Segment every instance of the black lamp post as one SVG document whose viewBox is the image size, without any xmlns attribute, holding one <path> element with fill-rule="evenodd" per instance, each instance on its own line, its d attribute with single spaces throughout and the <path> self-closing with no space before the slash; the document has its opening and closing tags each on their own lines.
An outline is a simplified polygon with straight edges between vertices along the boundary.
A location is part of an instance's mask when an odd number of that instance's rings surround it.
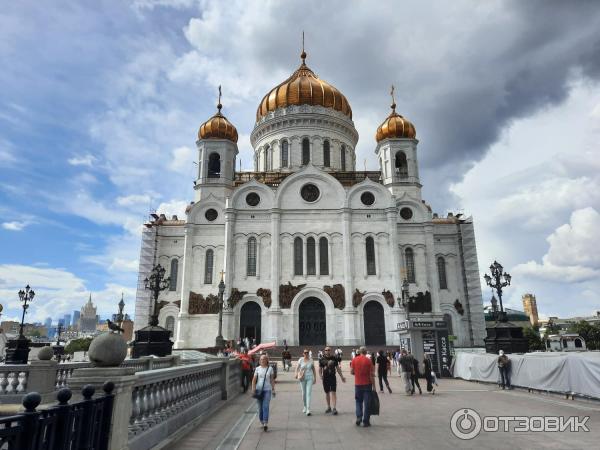
<svg viewBox="0 0 600 450">
<path fill-rule="evenodd" d="M 216 337 L 215 344 L 216 347 L 221 350 L 225 347 L 225 343 L 224 339 L 222 335 L 222 325 L 223 303 L 223 299 L 225 288 L 225 284 L 223 278 L 224 272 L 221 272 L 221 280 L 218 286 L 219 291 L 218 295 L 219 301 L 219 319 L 218 336 Z"/>
<path fill-rule="evenodd" d="M 53 346 L 54 354 L 60 362 L 61 357 L 64 353 L 64 346 L 61 345 L 61 334 L 63 330 L 63 324 L 59 322 L 58 324 L 57 331 L 57 342 L 55 346 Z"/>
<path fill-rule="evenodd" d="M 497 354 L 500 349 L 507 353 L 523 353 L 528 351 L 528 341 L 523 335 L 523 329 L 519 326 L 508 322 L 507 314 L 504 310 L 502 300 L 502 295 L 503 289 L 511 284 L 511 275 L 505 272 L 502 265 L 495 260 L 489 267 L 491 275 L 485 274 L 484 277 L 486 284 L 496 291 L 498 299 L 498 304 L 492 298 L 492 313 L 496 320 L 494 324 L 486 327 L 487 336 L 484 340 L 487 353 Z"/>
<path fill-rule="evenodd" d="M 122 324 L 124 319 L 124 315 L 123 312 L 125 304 L 123 298 L 123 293 L 120 302 L 118 303 L 119 309 L 119 311 L 116 318 L 117 323 L 120 329 L 121 327 L 122 329 Z"/>
<path fill-rule="evenodd" d="M 491 275 L 485 274 L 484 278 L 488 286 L 497 292 L 500 307 L 500 311 L 498 313 L 498 321 L 505 322 L 507 321 L 506 313 L 503 308 L 502 297 L 503 288 L 510 285 L 511 281 L 511 275 L 503 271 L 503 266 L 495 260 L 494 263 L 489 266 Z"/>
<path fill-rule="evenodd" d="M 24 335 L 24 321 L 25 315 L 30 303 L 34 300 L 35 293 L 28 284 L 24 290 L 19 290 L 18 295 L 20 300 L 23 304 L 23 311 L 18 338 L 8 342 L 6 355 L 6 362 L 10 364 L 27 364 L 28 360 L 28 356 L 30 349 L 29 345 L 30 341 Z"/>
<path fill-rule="evenodd" d="M 160 292 L 168 288 L 170 284 L 170 278 L 165 278 L 165 269 L 159 264 L 154 267 L 149 276 L 144 280 L 145 288 L 151 292 L 152 296 L 152 312 L 147 326 L 135 332 L 136 337 L 132 344 L 132 356 L 136 358 L 153 355 L 158 356 L 167 356 L 171 354 L 173 343 L 170 339 L 171 332 L 163 327 L 159 326 L 158 315 L 158 299 Z"/>
</svg>

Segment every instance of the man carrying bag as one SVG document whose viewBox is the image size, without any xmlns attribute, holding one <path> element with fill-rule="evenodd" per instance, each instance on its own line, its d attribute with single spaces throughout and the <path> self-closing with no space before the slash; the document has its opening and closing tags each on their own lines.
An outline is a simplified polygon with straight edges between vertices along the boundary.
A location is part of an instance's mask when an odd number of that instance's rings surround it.
<svg viewBox="0 0 600 450">
<path fill-rule="evenodd" d="M 359 427 L 362 421 L 363 427 L 371 427 L 370 420 L 372 401 L 373 395 L 377 396 L 375 383 L 374 368 L 371 359 L 366 356 L 368 350 L 364 347 L 361 347 L 359 353 L 351 362 L 351 372 L 355 377 L 356 422 Z"/>
</svg>

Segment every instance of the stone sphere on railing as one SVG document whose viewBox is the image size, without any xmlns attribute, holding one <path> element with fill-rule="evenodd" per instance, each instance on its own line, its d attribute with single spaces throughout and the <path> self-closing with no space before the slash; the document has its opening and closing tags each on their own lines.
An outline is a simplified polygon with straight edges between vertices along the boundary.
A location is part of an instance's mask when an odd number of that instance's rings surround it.
<svg viewBox="0 0 600 450">
<path fill-rule="evenodd" d="M 89 346 L 88 355 L 90 360 L 94 366 L 105 367 L 118 367 L 124 360 L 127 354 L 127 344 L 122 335 L 109 332 L 105 332 L 94 338 Z"/>
<path fill-rule="evenodd" d="M 52 347 L 48 346 L 44 346 L 39 351 L 37 356 L 38 360 L 43 361 L 48 361 L 52 359 L 54 355 L 54 352 Z"/>
</svg>

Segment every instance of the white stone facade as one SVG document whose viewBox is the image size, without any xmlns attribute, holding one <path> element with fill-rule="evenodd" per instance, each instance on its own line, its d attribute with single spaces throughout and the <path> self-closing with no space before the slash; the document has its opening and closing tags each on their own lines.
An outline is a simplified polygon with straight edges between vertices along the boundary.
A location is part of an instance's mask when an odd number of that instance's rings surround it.
<svg viewBox="0 0 600 450">
<path fill-rule="evenodd" d="M 431 295 L 432 311 L 417 315 L 422 319 L 451 320 L 451 334 L 456 336 L 456 347 L 482 346 L 485 329 L 472 220 L 453 217 L 437 219 L 422 199 L 417 160 L 417 141 L 413 139 L 384 139 L 374 149 L 381 165 L 381 172 L 355 172 L 355 148 L 358 136 L 351 119 L 341 113 L 322 107 L 303 105 L 282 108 L 264 117 L 256 125 L 250 138 L 255 152 L 255 173 L 235 173 L 237 145 L 228 140 L 210 139 L 198 141 L 199 174 L 195 184 L 195 201 L 189 205 L 186 220 L 160 218 L 148 225 L 154 240 L 153 261 L 170 270 L 177 270 L 176 285 L 161 294 L 160 300 L 168 303 L 160 310 L 159 321 L 162 326 L 175 317 L 175 348 L 199 348 L 213 346 L 218 332 L 218 313 L 190 314 L 190 293 L 216 296 L 222 270 L 226 287 L 224 298 L 229 299 L 233 288 L 245 293 L 231 309 L 226 305 L 223 315 L 223 337 L 235 340 L 241 335 L 242 307 L 253 302 L 260 308 L 260 323 L 255 331 L 263 342 L 274 341 L 291 345 L 306 344 L 316 333 L 306 328 L 318 324 L 304 319 L 300 310 L 306 298 L 317 299 L 323 305 L 324 341 L 317 344 L 356 345 L 365 343 L 365 307 L 370 308 L 385 327 L 383 344 L 398 345 L 401 337 L 394 331 L 407 315 L 399 300 L 403 278 L 409 278 L 411 295 L 428 291 Z M 136 308 L 136 329 L 146 325 L 150 302 L 140 286 Z M 325 286 L 343 286 L 344 304 L 335 305 Z M 280 286 L 290 284 L 294 286 L 304 285 L 292 298 L 280 296 Z M 301 192 L 308 183 L 317 187 L 316 199 L 304 199 Z M 212 153 L 218 153 L 221 167 L 209 175 Z M 303 138 L 310 142 L 309 162 L 303 161 Z M 282 142 L 288 142 L 287 165 L 283 165 Z M 400 150 L 407 163 L 399 168 L 395 161 Z M 256 293 L 270 290 L 270 304 Z M 295 264 L 295 245 L 301 250 L 301 263 Z M 358 289 L 363 299 L 354 307 L 353 298 Z M 329 162 L 325 156 L 324 141 L 329 141 Z M 141 279 L 150 266 L 147 262 L 140 272 Z M 413 264 L 407 260 L 407 250 L 413 254 Z"/>
</svg>

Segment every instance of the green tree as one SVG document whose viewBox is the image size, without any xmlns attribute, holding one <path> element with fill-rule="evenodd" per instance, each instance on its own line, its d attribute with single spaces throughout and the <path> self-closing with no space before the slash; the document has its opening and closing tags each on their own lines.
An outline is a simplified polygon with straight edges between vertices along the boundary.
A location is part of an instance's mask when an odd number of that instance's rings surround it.
<svg viewBox="0 0 600 450">
<path fill-rule="evenodd" d="M 592 350 L 596 350 L 600 349 L 600 324 L 597 323 L 593 325 L 583 320 L 574 324 L 569 328 L 569 332 L 579 334 L 584 340 L 586 344 L 587 349 Z"/>
<path fill-rule="evenodd" d="M 540 336 L 538 327 L 527 327 L 523 329 L 523 333 L 524 337 L 528 340 L 529 351 L 545 351 L 545 346 Z"/>
<path fill-rule="evenodd" d="M 80 338 L 78 339 L 73 339 L 66 345 L 65 349 L 65 353 L 72 354 L 77 351 L 88 351 L 92 338 Z"/>
<path fill-rule="evenodd" d="M 546 327 L 544 335 L 545 340 L 549 335 L 555 334 L 559 334 L 560 330 L 560 327 L 551 320 L 549 320 Z"/>
</svg>

